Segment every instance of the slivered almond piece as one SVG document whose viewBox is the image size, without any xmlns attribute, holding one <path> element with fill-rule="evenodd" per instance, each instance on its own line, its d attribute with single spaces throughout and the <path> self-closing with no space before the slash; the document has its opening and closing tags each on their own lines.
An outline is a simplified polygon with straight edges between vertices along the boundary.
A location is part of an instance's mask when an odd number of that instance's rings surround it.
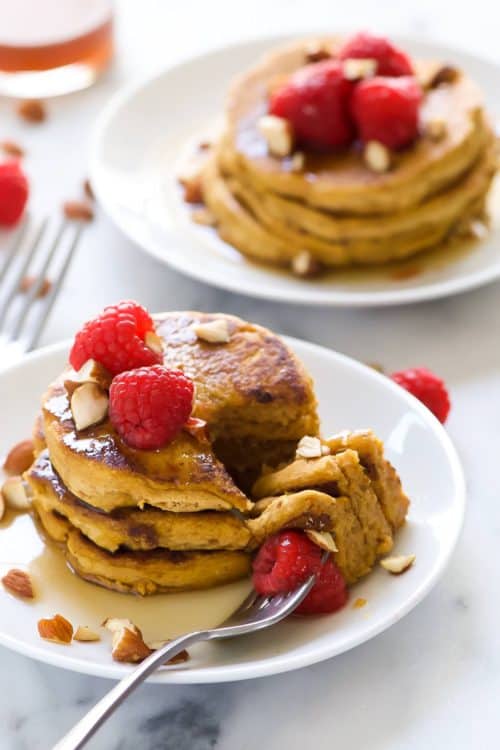
<svg viewBox="0 0 500 750">
<path fill-rule="evenodd" d="M 202 340 L 209 343 L 228 343 L 230 339 L 230 334 L 228 322 L 223 318 L 218 318 L 207 322 L 194 324 L 192 328 L 197 337 Z"/>
<path fill-rule="evenodd" d="M 190 656 L 187 650 L 184 649 L 175 656 L 165 662 L 165 665 L 171 665 L 185 662 L 189 660 Z M 148 644 L 154 652 L 170 642 L 169 640 L 165 641 L 158 641 Z"/>
<path fill-rule="evenodd" d="M 209 442 L 208 430 L 206 421 L 202 419 L 193 417 L 189 417 L 184 425 L 183 430 L 189 434 L 193 437 L 201 442 Z"/>
<path fill-rule="evenodd" d="M 93 631 L 87 626 L 78 626 L 78 627 L 74 634 L 73 639 L 80 642 L 94 642 L 102 640 L 99 635 Z"/>
<path fill-rule="evenodd" d="M 325 532 L 309 529 L 305 530 L 305 532 L 308 537 L 318 546 L 324 550 L 333 553 L 339 551 L 336 545 L 333 537 L 330 532 Z"/>
<path fill-rule="evenodd" d="M 380 561 L 380 565 L 389 572 L 394 575 L 398 575 L 405 572 L 407 570 L 413 565 L 416 558 L 416 554 L 409 554 L 407 555 L 394 556 L 385 558 Z"/>
<path fill-rule="evenodd" d="M 38 631 L 41 638 L 55 643 L 67 645 L 67 644 L 71 643 L 73 635 L 73 625 L 60 614 L 56 614 L 52 619 L 42 619 L 38 621 Z"/>
<path fill-rule="evenodd" d="M 137 663 L 142 661 L 150 655 L 153 650 L 144 642 L 141 631 L 129 619 L 109 618 L 104 621 L 103 626 L 109 630 L 112 634 L 112 656 L 115 661 L 130 663 Z"/>
<path fill-rule="evenodd" d="M 3 467 L 4 471 L 10 475 L 19 475 L 25 472 L 31 465 L 34 459 L 34 445 L 32 439 L 26 439 L 15 444 L 10 450 L 4 462 Z"/>
<path fill-rule="evenodd" d="M 10 476 L 3 484 L 1 490 L 2 495 L 5 502 L 10 508 L 16 511 L 24 512 L 30 509 L 31 505 L 31 501 L 26 489 L 26 485 L 21 476 Z"/>
<path fill-rule="evenodd" d="M 311 278 L 318 275 L 322 268 L 321 264 L 306 250 L 303 250 L 293 257 L 291 265 L 292 267 L 292 272 L 299 277 L 307 278 Z"/>
<path fill-rule="evenodd" d="M 163 354 L 163 340 L 153 331 L 148 331 L 145 336 L 145 342 L 146 346 L 156 353 L 159 354 Z"/>
<path fill-rule="evenodd" d="M 322 61 L 328 59 L 332 58 L 332 52 L 325 46 L 317 42 L 313 42 L 308 44 L 305 50 L 306 62 L 309 63 L 313 63 Z"/>
<path fill-rule="evenodd" d="M 281 158 L 291 155 L 293 150 L 294 140 L 293 130 L 291 124 L 288 120 L 272 115 L 265 115 L 259 119 L 257 124 L 260 133 L 266 141 L 270 155 Z"/>
<path fill-rule="evenodd" d="M 344 77 L 350 80 L 358 80 L 374 76 L 377 68 L 377 62 L 375 59 L 367 58 L 363 58 L 357 59 L 353 58 L 349 58 L 344 60 L 342 64 Z"/>
<path fill-rule="evenodd" d="M 389 149 L 383 144 L 378 141 L 373 140 L 368 142 L 365 147 L 363 154 L 366 165 L 373 171 L 377 173 L 383 173 L 388 171 L 391 165 L 391 155 Z"/>
<path fill-rule="evenodd" d="M 13 594 L 22 598 L 34 599 L 34 593 L 31 579 L 27 572 L 17 569 L 10 569 L 7 573 L 1 580 L 6 590 Z"/>
<path fill-rule="evenodd" d="M 297 446 L 296 453 L 296 458 L 317 458 L 323 456 L 321 440 L 317 437 L 309 436 L 303 436 L 300 440 Z"/>
<path fill-rule="evenodd" d="M 108 412 L 109 399 L 106 393 L 96 383 L 86 382 L 75 389 L 71 397 L 70 406 L 77 431 L 83 430 L 102 421 L 106 416 Z"/>
<path fill-rule="evenodd" d="M 197 164 L 186 168 L 178 177 L 178 180 L 184 191 L 183 198 L 186 203 L 193 204 L 203 203 L 203 190 L 200 166 Z"/>
<path fill-rule="evenodd" d="M 85 383 L 93 383 L 100 387 L 104 391 L 109 390 L 112 379 L 112 374 L 98 362 L 93 359 L 88 359 L 78 371 L 71 371 L 64 381 L 64 386 L 69 396 L 71 396 L 75 390 Z"/>
</svg>

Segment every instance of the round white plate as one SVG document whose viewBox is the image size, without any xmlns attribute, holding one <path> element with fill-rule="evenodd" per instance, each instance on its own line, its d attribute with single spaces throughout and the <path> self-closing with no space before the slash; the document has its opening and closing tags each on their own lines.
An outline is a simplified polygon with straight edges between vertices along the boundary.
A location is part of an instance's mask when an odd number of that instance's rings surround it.
<svg viewBox="0 0 500 750">
<path fill-rule="evenodd" d="M 444 429 L 425 407 L 385 377 L 343 355 L 297 340 L 288 341 L 314 376 L 325 435 L 346 428 L 372 427 L 385 442 L 387 454 L 399 471 L 412 503 L 407 526 L 398 534 L 395 553 L 416 553 L 416 564 L 403 575 L 395 578 L 379 567 L 352 589 L 349 605 L 334 615 L 309 618 L 292 618 L 264 632 L 229 642 L 202 644 L 191 650 L 192 659 L 182 667 L 165 669 L 153 678 L 160 683 L 193 683 L 231 681 L 269 675 L 309 665 L 341 653 L 377 635 L 408 613 L 430 590 L 444 570 L 455 544 L 463 521 L 465 491 L 462 470 L 455 451 Z M 73 643 L 66 647 L 40 640 L 37 631 L 37 619 L 59 612 L 76 624 L 86 624 L 95 629 L 108 616 L 128 617 L 142 628 L 148 641 L 216 625 L 243 599 L 249 587 L 246 581 L 209 591 L 141 598 L 110 592 L 76 578 L 65 566 L 58 550 L 46 549 L 36 533 L 29 516 L 19 516 L 14 524 L 0 529 L 0 576 L 13 566 L 27 566 L 33 576 L 37 597 L 32 604 L 16 599 L 0 587 L 0 644 L 45 662 L 79 672 L 120 679 L 130 667 L 112 662 L 107 632 L 100 643 Z M 68 350 L 63 344 L 40 351 L 0 374 L 0 392 L 9 396 L 2 401 L 2 429 L 0 435 L 0 456 L 16 441 L 28 435 L 44 388 L 62 368 Z M 358 596 L 368 600 L 363 608 L 352 607 Z"/>
<path fill-rule="evenodd" d="M 161 261 L 194 278 L 235 292 L 280 301 L 313 305 L 366 306 L 401 304 L 446 296 L 491 282 L 500 276 L 500 225 L 494 214 L 494 228 L 488 239 L 467 252 L 446 252 L 410 264 L 410 269 L 392 273 L 387 269 L 373 272 L 355 271 L 332 273 L 322 280 L 300 280 L 287 273 L 252 264 L 219 239 L 214 230 L 193 224 L 176 182 L 183 157 L 199 143 L 223 112 L 225 94 L 231 79 L 257 60 L 264 52 L 283 42 L 285 37 L 248 42 L 210 52 L 177 65 L 152 78 L 117 95 L 100 117 L 94 134 L 91 161 L 91 182 L 101 204 L 120 229 L 146 251 Z M 415 56 L 442 59 L 464 68 L 483 88 L 489 112 L 498 116 L 498 67 L 492 63 L 440 45 L 400 39 L 401 44 Z"/>
</svg>

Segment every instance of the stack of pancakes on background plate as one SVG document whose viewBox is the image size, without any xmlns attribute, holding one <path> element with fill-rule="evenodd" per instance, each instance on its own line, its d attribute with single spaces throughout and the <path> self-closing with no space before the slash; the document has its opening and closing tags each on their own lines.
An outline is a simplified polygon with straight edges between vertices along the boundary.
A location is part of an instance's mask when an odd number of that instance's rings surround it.
<svg viewBox="0 0 500 750">
<path fill-rule="evenodd" d="M 297 168 L 293 155 L 277 159 L 268 153 L 267 144 L 258 127 L 259 119 L 267 113 L 269 93 L 276 81 L 282 80 L 306 64 L 310 47 L 328 49 L 333 55 L 340 44 L 340 39 L 328 37 L 296 42 L 267 55 L 260 63 L 237 79 L 229 92 L 224 130 L 213 148 L 202 175 L 204 201 L 215 217 L 220 237 L 251 258 L 276 265 L 289 265 L 298 254 L 305 251 L 325 268 L 359 264 L 376 264 L 404 258 L 442 243 L 455 234 L 462 234 L 471 221 L 484 218 L 486 197 L 496 168 L 495 139 L 483 108 L 481 92 L 463 72 L 453 71 L 443 83 L 432 85 L 442 64 L 435 61 L 415 61 L 416 75 L 423 83 L 425 92 L 421 112 L 421 135 L 411 147 L 392 154 L 392 167 L 384 173 L 373 172 L 365 163 L 362 152 L 356 145 L 340 152 L 303 152 L 303 164 Z M 439 139 L 428 125 L 440 121 L 443 129 Z"/>
<path fill-rule="evenodd" d="M 323 443 L 324 456 L 308 459 L 294 457 L 297 443 L 304 435 L 317 436 L 319 427 L 312 381 L 300 362 L 277 336 L 265 329 L 230 316 L 189 313 L 169 313 L 155 318 L 157 334 L 163 339 L 165 364 L 182 370 L 194 380 L 196 392 L 193 416 L 206 422 L 206 428 L 186 429 L 161 450 L 135 450 L 123 442 L 108 420 L 77 432 L 65 384 L 72 376 L 67 370 L 47 390 L 35 428 L 36 461 L 26 475 L 33 497 L 33 506 L 44 534 L 61 545 L 70 565 L 79 576 L 112 589 L 145 595 L 165 591 L 206 588 L 242 578 L 250 572 L 252 551 L 277 530 L 291 527 L 332 533 L 337 549 L 335 556 L 349 583 L 368 572 L 379 555 L 391 550 L 394 531 L 404 522 L 408 504 L 395 471 L 384 458 L 382 445 L 370 432 L 346 434 Z M 211 344 L 198 338 L 192 326 L 222 318 L 228 323 L 229 341 Z"/>
</svg>

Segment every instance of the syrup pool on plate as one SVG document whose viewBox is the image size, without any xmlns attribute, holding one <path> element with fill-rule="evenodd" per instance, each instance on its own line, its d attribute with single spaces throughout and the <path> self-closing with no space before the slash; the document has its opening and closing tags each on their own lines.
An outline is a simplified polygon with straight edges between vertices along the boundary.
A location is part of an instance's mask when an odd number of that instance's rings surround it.
<svg viewBox="0 0 500 750">
<path fill-rule="evenodd" d="M 0 579 L 13 567 L 27 571 L 32 579 L 35 595 L 33 602 L 16 599 L 0 586 L 0 604 L 4 618 L 10 616 L 15 619 L 15 610 L 24 612 L 24 620 L 28 622 L 29 635 L 37 639 L 37 620 L 59 613 L 71 621 L 75 629 L 80 625 L 87 625 L 102 635 L 103 641 L 100 646 L 108 651 L 111 664 L 111 654 L 106 633 L 99 628 L 107 617 L 127 618 L 140 627 L 147 642 L 165 640 L 193 630 L 216 627 L 237 608 L 251 588 L 249 579 L 203 591 L 185 592 L 142 597 L 111 591 L 78 578 L 69 568 L 61 550 L 54 544 L 43 540 L 29 514 L 9 514 L 0 523 Z"/>
<path fill-rule="evenodd" d="M 25 98 L 43 97 L 68 93 L 91 85 L 110 60 L 113 52 L 113 0 L 0 0 L 0 94 Z"/>
</svg>

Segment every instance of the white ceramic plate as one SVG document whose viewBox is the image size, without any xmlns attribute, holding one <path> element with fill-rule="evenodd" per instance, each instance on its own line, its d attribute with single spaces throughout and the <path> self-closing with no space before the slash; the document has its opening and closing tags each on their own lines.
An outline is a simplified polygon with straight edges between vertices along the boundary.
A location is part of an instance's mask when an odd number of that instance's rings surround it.
<svg viewBox="0 0 500 750">
<path fill-rule="evenodd" d="M 403 617 L 428 593 L 443 571 L 458 537 L 464 513 L 464 479 L 457 455 L 444 429 L 420 403 L 385 377 L 340 354 L 297 340 L 288 341 L 314 376 L 325 434 L 345 428 L 371 427 L 384 439 L 388 456 L 401 473 L 404 486 L 412 500 L 408 524 L 397 536 L 396 553 L 416 553 L 416 564 L 405 574 L 396 578 L 379 568 L 352 589 L 350 604 L 337 614 L 306 619 L 292 618 L 265 632 L 230 642 L 203 644 L 193 648 L 191 661 L 179 668 L 164 670 L 153 678 L 158 682 L 183 683 L 231 681 L 273 674 L 302 667 L 331 657 L 370 639 Z M 245 596 L 249 583 L 243 582 L 205 592 L 158 596 L 144 599 L 110 592 L 76 578 L 65 566 L 59 551 L 46 549 L 36 533 L 29 516 L 19 516 L 15 523 L 0 529 L 0 576 L 13 566 L 27 566 L 33 577 L 38 598 L 29 604 L 12 597 L 0 587 L 0 644 L 45 662 L 79 672 L 113 678 L 122 677 L 130 667 L 112 662 L 107 632 L 100 643 L 75 643 L 66 647 L 42 641 L 37 634 L 37 619 L 59 612 L 76 624 L 86 624 L 96 629 L 107 616 L 128 617 L 142 627 L 147 639 L 156 640 L 219 623 Z M 44 388 L 63 366 L 67 349 L 60 345 L 31 354 L 22 363 L 0 373 L 0 391 L 2 395 L 2 429 L 0 435 L 0 456 L 16 441 L 28 435 Z M 351 606 L 358 596 L 367 599 L 367 605 L 361 609 Z"/>
<path fill-rule="evenodd" d="M 250 263 L 218 238 L 213 230 L 193 224 L 181 196 L 176 180 L 182 155 L 194 148 L 223 110 L 225 93 L 232 77 L 242 71 L 272 47 L 283 42 L 284 37 L 239 44 L 208 53 L 182 63 L 116 96 L 99 119 L 94 135 L 91 162 L 91 181 L 101 204 L 120 229 L 146 251 L 161 261 L 199 280 L 239 293 L 281 301 L 313 305 L 366 306 L 401 304 L 446 296 L 491 282 L 500 276 L 500 222 L 496 218 L 499 200 L 493 201 L 494 227 L 488 239 L 467 252 L 445 252 L 412 265 L 409 272 L 392 273 L 386 269 L 374 272 L 356 271 L 333 273 L 323 280 L 300 280 L 289 274 Z M 488 107 L 493 116 L 498 115 L 498 67 L 492 63 L 439 45 L 400 39 L 401 44 L 415 56 L 441 59 L 452 62 L 466 70 L 483 87 Z M 419 272 L 412 276 L 416 264 Z"/>
</svg>

